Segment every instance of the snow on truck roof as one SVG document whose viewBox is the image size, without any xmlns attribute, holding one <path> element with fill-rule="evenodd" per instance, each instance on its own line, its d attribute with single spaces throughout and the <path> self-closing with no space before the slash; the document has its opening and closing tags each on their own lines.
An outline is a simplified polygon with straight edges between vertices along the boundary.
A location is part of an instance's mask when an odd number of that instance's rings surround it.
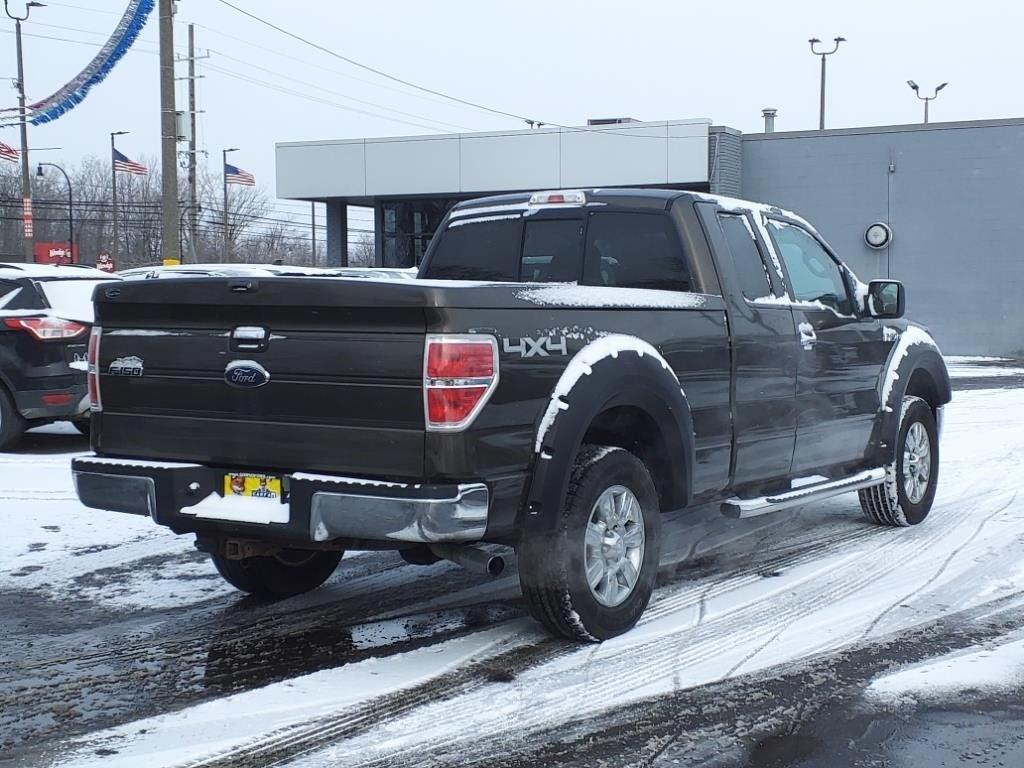
<svg viewBox="0 0 1024 768">
<path fill-rule="evenodd" d="M 582 193 L 583 203 L 570 203 L 567 199 L 564 205 L 584 205 L 588 203 L 605 203 L 646 200 L 667 205 L 674 200 L 687 197 L 716 203 L 726 210 L 743 210 L 761 213 L 769 212 L 783 215 L 803 222 L 801 216 L 775 205 L 696 191 L 638 187 L 634 188 L 588 188 L 577 190 L 554 190 L 537 193 L 513 193 L 476 198 L 458 203 L 451 211 L 456 215 L 472 214 L 480 209 L 494 209 L 506 207 L 525 208 L 538 205 L 536 198 L 548 195 L 573 195 Z"/>
</svg>

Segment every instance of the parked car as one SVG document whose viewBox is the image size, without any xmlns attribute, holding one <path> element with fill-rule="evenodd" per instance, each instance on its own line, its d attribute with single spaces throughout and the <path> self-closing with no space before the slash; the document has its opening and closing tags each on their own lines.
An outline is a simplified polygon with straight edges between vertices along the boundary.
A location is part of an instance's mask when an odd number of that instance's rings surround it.
<svg viewBox="0 0 1024 768">
<path fill-rule="evenodd" d="M 116 280 L 104 272 L 87 267 L 0 263 L 0 451 L 15 446 L 25 429 L 60 420 L 70 420 L 84 433 L 88 433 L 90 412 L 86 384 L 86 355 L 89 332 L 93 322 L 92 294 L 95 287 Z"/>
<path fill-rule="evenodd" d="M 276 280 L 241 286 L 235 281 L 125 283 L 100 291 L 90 349 L 95 455 L 73 460 L 78 496 L 88 507 L 144 515 L 180 534 L 193 534 L 226 580 L 246 593 L 279 598 L 313 589 L 330 576 L 345 550 L 397 549 L 408 562 L 427 565 L 443 557 L 493 575 L 502 558 L 480 543 L 512 545 L 517 551 L 521 589 L 531 613 L 555 634 L 594 642 L 625 632 L 639 619 L 655 587 L 662 513 L 714 501 L 726 515 L 743 518 L 857 491 L 866 517 L 883 526 L 912 526 L 926 519 L 936 490 L 942 408 L 951 398 L 949 375 L 927 329 L 904 320 L 904 287 L 891 279 L 862 284 L 807 221 L 777 207 L 681 191 L 609 189 L 499 196 L 461 203 L 442 221 L 416 281 Z"/>
</svg>

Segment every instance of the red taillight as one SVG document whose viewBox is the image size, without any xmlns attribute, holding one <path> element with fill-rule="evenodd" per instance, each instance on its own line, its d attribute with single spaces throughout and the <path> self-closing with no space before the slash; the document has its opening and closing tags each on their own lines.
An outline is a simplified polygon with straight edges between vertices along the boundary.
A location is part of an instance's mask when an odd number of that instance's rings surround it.
<svg viewBox="0 0 1024 768">
<path fill-rule="evenodd" d="M 87 385 L 92 411 L 97 412 L 102 411 L 102 404 L 99 379 L 99 356 L 101 336 L 101 327 L 93 327 L 90 335 L 87 354 Z"/>
<path fill-rule="evenodd" d="M 72 321 L 49 317 L 30 317 L 28 318 L 6 318 L 3 323 L 9 328 L 16 330 L 22 330 L 27 332 L 39 341 L 53 341 L 74 339 L 84 334 L 88 330 L 87 326 Z"/>
<path fill-rule="evenodd" d="M 495 388 L 498 380 L 498 353 L 495 338 L 483 335 L 452 335 L 427 336 L 424 360 L 424 396 L 427 430 L 451 431 L 463 429 L 470 424 Z"/>
<path fill-rule="evenodd" d="M 452 341 L 437 340 L 428 344 L 426 375 L 428 379 L 472 378 L 493 376 L 495 369 L 495 358 L 491 344 L 485 340 L 480 342 Z"/>
<path fill-rule="evenodd" d="M 62 393 L 51 393 L 43 394 L 41 399 L 44 404 L 50 406 L 61 406 L 69 404 L 73 400 L 74 396 L 71 392 L 64 392 Z"/>
</svg>

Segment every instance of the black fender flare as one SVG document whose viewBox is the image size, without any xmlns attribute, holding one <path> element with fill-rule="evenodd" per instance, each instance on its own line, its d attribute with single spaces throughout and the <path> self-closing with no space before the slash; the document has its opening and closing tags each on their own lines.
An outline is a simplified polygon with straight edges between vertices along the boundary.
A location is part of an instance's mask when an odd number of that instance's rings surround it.
<svg viewBox="0 0 1024 768">
<path fill-rule="evenodd" d="M 690 405 L 675 373 L 653 346 L 635 337 L 616 335 L 603 337 L 584 347 L 570 362 L 552 393 L 537 428 L 533 470 L 521 516 L 521 530 L 531 533 L 554 530 L 566 494 L 573 464 L 587 431 L 598 415 L 612 408 L 630 406 L 643 411 L 658 427 L 667 452 L 669 466 L 677 469 L 682 486 L 679 506 L 686 506 L 691 499 L 694 453 L 694 435 Z"/>
<path fill-rule="evenodd" d="M 897 433 L 901 416 L 901 404 L 915 373 L 920 370 L 928 374 L 935 386 L 936 407 L 941 407 L 952 400 L 951 383 L 945 363 L 938 346 L 927 332 L 918 326 L 911 325 L 903 332 L 891 351 L 887 361 L 881 372 L 878 385 L 880 408 L 872 435 L 869 451 L 875 463 L 885 465 L 894 461 L 895 447 L 891 437 Z"/>
</svg>

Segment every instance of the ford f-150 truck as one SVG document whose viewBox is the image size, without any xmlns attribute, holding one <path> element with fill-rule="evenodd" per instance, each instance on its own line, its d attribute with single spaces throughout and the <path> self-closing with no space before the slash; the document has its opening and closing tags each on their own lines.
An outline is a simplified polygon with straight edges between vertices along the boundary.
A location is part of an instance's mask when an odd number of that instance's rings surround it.
<svg viewBox="0 0 1024 768">
<path fill-rule="evenodd" d="M 593 642 L 633 627 L 651 598 L 659 557 L 661 514 L 713 501 L 731 517 L 749 517 L 857 490 L 865 516 L 881 525 L 908 526 L 925 520 L 936 492 L 942 407 L 951 399 L 949 378 L 937 346 L 925 329 L 904 320 L 904 287 L 892 279 L 861 283 L 808 222 L 780 208 L 686 191 L 609 189 L 506 195 L 460 203 L 445 218 L 425 255 L 418 281 L 259 277 L 127 282 L 98 287 L 89 355 L 93 456 L 73 460 L 78 497 L 87 507 L 144 515 L 180 534 L 193 534 L 228 583 L 257 596 L 284 597 L 315 588 L 328 578 L 346 550 L 394 549 L 410 563 L 429 564 L 443 557 L 493 574 L 502 564 L 490 543 L 515 547 L 524 602 L 553 633 Z"/>
</svg>

